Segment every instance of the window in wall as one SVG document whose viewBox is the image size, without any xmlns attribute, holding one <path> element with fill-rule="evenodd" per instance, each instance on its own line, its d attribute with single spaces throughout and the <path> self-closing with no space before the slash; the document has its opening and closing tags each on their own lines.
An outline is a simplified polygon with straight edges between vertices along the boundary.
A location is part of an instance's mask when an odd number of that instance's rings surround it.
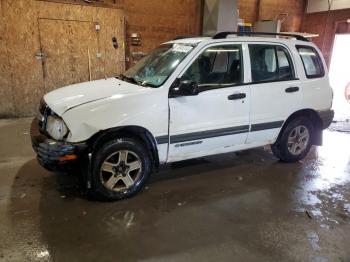
<svg viewBox="0 0 350 262">
<path fill-rule="evenodd" d="M 242 83 L 243 81 L 242 58 L 240 45 L 226 45 L 222 46 L 211 47 L 205 50 L 186 71 L 180 80 L 192 80 L 196 81 L 200 89 L 201 90 L 217 88 L 230 86 Z"/>
<path fill-rule="evenodd" d="M 324 70 L 321 59 L 317 52 L 313 47 L 307 46 L 297 46 L 297 49 L 302 60 L 307 78 L 316 78 L 323 77 L 324 75 Z"/>
<path fill-rule="evenodd" d="M 253 44 L 249 46 L 250 57 L 251 63 L 251 67 L 252 81 L 257 82 L 280 81 L 294 79 L 294 74 L 293 65 L 288 52 L 286 49 L 280 46 L 270 45 L 257 45 Z"/>
</svg>

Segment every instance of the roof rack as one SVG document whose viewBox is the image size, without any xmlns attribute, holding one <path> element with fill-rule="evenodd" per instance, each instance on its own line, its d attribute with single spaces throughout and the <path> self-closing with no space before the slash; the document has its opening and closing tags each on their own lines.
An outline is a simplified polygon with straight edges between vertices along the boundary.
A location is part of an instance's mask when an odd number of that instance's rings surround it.
<svg viewBox="0 0 350 262">
<path fill-rule="evenodd" d="M 298 40 L 303 41 L 309 42 L 309 40 L 303 36 L 296 34 L 277 33 L 265 32 L 219 32 L 212 37 L 212 39 L 223 39 L 227 38 L 228 35 L 247 36 L 279 36 L 295 38 Z"/>
</svg>

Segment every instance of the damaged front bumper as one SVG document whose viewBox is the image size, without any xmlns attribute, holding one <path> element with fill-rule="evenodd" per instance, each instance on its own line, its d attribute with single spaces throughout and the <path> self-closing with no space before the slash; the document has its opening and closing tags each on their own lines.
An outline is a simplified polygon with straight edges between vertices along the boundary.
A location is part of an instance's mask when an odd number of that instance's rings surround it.
<svg viewBox="0 0 350 262">
<path fill-rule="evenodd" d="M 60 141 L 56 141 L 50 138 L 44 134 L 40 132 L 39 127 L 39 122 L 36 118 L 32 121 L 31 128 L 31 136 L 32 146 L 37 155 L 38 162 L 45 168 L 51 171 L 63 171 L 68 169 L 81 158 L 82 154 L 86 151 L 87 147 L 87 143 L 72 143 Z"/>
</svg>

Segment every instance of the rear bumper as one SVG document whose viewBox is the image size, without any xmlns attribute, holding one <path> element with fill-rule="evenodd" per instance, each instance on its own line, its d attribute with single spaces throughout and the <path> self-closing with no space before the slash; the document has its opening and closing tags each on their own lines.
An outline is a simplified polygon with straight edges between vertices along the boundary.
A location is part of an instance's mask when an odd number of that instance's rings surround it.
<svg viewBox="0 0 350 262">
<path fill-rule="evenodd" d="M 33 119 L 31 126 L 31 130 L 30 132 L 31 136 L 32 146 L 37 155 L 38 162 L 45 168 L 52 171 L 59 171 L 66 170 L 75 163 L 76 163 L 85 151 L 87 147 L 87 143 L 73 143 L 61 142 L 51 139 L 39 131 L 39 122 L 37 119 Z"/>
<path fill-rule="evenodd" d="M 334 111 L 332 110 L 325 110 L 323 111 L 318 111 L 319 116 L 322 121 L 322 128 L 325 129 L 329 127 L 333 120 L 334 116 Z"/>
</svg>

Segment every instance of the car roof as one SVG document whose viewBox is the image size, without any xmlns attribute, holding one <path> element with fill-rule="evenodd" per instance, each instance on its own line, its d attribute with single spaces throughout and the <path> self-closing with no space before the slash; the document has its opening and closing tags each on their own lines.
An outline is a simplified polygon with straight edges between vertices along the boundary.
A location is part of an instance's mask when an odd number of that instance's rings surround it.
<svg viewBox="0 0 350 262">
<path fill-rule="evenodd" d="M 261 42 L 280 43 L 288 45 L 288 44 L 299 45 L 312 45 L 312 43 L 310 42 L 305 41 L 297 40 L 294 38 L 278 37 L 280 36 L 274 37 L 257 37 L 229 35 L 227 38 L 214 39 L 211 37 L 199 37 L 181 38 L 175 39 L 171 41 L 167 42 L 167 44 L 200 44 L 198 43 L 207 44 L 215 43 L 230 42 Z"/>
</svg>

